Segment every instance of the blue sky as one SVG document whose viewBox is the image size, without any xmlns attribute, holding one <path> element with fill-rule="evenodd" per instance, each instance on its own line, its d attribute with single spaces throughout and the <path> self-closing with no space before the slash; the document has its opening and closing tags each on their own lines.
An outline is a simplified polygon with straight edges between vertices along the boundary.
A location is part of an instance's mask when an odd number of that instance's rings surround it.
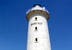
<svg viewBox="0 0 72 50">
<path fill-rule="evenodd" d="M 34 4 L 39 3 L 43 6 L 45 6 L 48 11 L 49 11 L 50 15 L 50 19 L 48 20 L 48 24 L 50 36 L 51 46 L 52 50 L 72 50 L 72 0 L 0 0 L 0 50 L 26 50 L 27 44 L 27 37 L 28 25 L 28 21 L 26 19 L 26 11 L 34 5 Z"/>
</svg>

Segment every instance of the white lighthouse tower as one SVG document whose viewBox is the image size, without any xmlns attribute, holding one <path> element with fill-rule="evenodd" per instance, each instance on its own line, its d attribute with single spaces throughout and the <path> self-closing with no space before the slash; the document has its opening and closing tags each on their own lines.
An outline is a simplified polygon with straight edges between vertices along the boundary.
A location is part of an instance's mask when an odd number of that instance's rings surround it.
<svg viewBox="0 0 72 50">
<path fill-rule="evenodd" d="M 31 8 L 31 9 L 27 11 L 26 17 L 29 22 L 28 31 L 28 35 L 27 46 L 27 50 L 51 50 L 50 43 L 49 35 L 48 26 L 47 20 L 49 19 L 49 15 L 48 11 L 44 8 L 46 7 L 42 7 L 40 4 L 36 4 L 32 7 L 34 8 Z"/>
</svg>

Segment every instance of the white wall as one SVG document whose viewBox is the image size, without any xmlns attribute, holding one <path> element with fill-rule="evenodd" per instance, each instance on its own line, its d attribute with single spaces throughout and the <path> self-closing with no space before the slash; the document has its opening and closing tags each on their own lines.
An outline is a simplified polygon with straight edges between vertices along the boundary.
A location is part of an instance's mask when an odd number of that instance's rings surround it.
<svg viewBox="0 0 72 50">
<path fill-rule="evenodd" d="M 29 26 L 28 31 L 28 39 L 27 46 L 27 50 L 51 50 L 50 45 L 49 35 L 48 26 L 46 18 L 41 15 L 35 15 L 29 20 L 29 24 L 28 28 Z M 38 40 L 36 43 L 35 38 L 39 39 Z M 35 21 L 35 17 L 37 17 L 37 21 Z M 37 31 L 35 31 L 35 27 L 37 27 Z"/>
</svg>

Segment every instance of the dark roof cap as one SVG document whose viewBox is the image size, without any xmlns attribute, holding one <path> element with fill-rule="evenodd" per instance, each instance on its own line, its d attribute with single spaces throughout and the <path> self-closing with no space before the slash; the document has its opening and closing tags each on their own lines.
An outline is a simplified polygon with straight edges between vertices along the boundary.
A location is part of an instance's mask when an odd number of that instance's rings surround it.
<svg viewBox="0 0 72 50">
<path fill-rule="evenodd" d="M 37 6 L 37 5 L 41 7 L 43 7 L 39 4 L 34 4 L 33 7 Z"/>
</svg>

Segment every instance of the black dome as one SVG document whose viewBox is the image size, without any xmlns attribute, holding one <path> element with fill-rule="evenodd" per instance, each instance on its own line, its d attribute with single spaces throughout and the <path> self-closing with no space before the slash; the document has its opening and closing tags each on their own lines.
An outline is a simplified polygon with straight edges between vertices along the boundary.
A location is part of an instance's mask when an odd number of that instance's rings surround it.
<svg viewBox="0 0 72 50">
<path fill-rule="evenodd" d="M 37 5 L 41 7 L 43 7 L 39 4 L 34 4 L 33 7 L 37 6 Z"/>
</svg>

